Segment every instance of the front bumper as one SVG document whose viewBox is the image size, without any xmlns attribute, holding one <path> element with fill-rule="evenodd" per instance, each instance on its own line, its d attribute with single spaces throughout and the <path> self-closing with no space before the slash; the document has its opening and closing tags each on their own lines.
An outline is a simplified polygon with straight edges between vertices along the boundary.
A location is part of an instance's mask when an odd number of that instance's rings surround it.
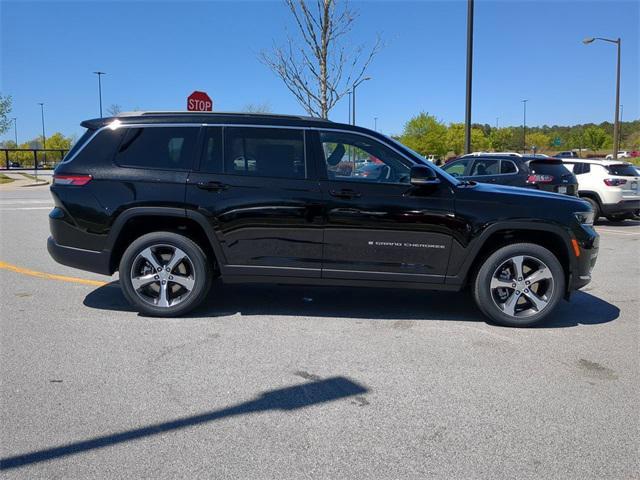
<svg viewBox="0 0 640 480">
<path fill-rule="evenodd" d="M 568 290 L 570 291 L 579 289 L 587 285 L 591 280 L 592 271 L 596 263 L 599 250 L 599 245 L 600 237 L 593 227 L 587 226 L 583 226 L 581 230 L 580 234 L 576 236 L 575 242 L 578 249 L 579 255 L 576 255 L 575 248 L 573 253 L 574 257 L 573 267 L 568 285 Z"/>
<path fill-rule="evenodd" d="M 106 275 L 111 275 L 109 257 L 107 252 L 87 250 L 60 245 L 50 236 L 47 241 L 47 249 L 51 257 L 57 262 L 63 265 L 83 270 Z"/>
</svg>

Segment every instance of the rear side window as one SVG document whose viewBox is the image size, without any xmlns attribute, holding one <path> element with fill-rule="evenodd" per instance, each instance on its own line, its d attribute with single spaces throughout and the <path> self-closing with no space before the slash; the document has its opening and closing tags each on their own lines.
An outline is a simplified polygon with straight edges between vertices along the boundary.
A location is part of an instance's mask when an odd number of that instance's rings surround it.
<svg viewBox="0 0 640 480">
<path fill-rule="evenodd" d="M 76 141 L 63 160 L 63 162 L 68 160 L 72 158 L 95 132 L 95 129 L 87 129 L 81 137 Z"/>
<path fill-rule="evenodd" d="M 514 162 L 509 160 L 502 160 L 501 163 L 501 168 L 500 172 L 503 174 L 508 174 L 515 173 L 517 172 L 517 168 Z"/>
<path fill-rule="evenodd" d="M 200 170 L 207 173 L 223 173 L 222 156 L 222 127 L 210 127 L 206 129 L 204 143 L 204 149 L 202 159 L 200 166 Z"/>
<path fill-rule="evenodd" d="M 474 162 L 471 173 L 471 176 L 494 175 L 498 174 L 500 171 L 500 161 L 493 159 L 479 159 Z"/>
<path fill-rule="evenodd" d="M 190 127 L 147 127 L 143 128 L 127 128 L 116 156 L 116 163 L 121 166 L 140 168 L 171 170 L 187 170 L 191 168 L 195 146 L 199 129 Z"/>
<path fill-rule="evenodd" d="M 90 141 L 84 142 L 84 146 L 80 146 L 76 149 L 76 146 L 80 144 L 81 139 L 76 144 L 67 156 L 71 161 L 73 165 L 77 164 L 88 165 L 93 164 L 97 165 L 102 164 L 111 163 L 124 132 L 119 129 L 114 131 L 108 128 L 101 131 Z M 72 155 L 73 149 L 77 151 L 77 155 L 74 159 Z M 96 132 L 91 130 L 91 135 Z M 85 135 L 89 132 L 88 130 Z"/>
<path fill-rule="evenodd" d="M 562 163 L 558 162 L 540 161 L 534 161 L 529 164 L 532 173 L 542 174 L 546 174 L 551 175 L 557 177 L 561 177 L 564 175 L 571 174 L 570 170 Z"/>
<path fill-rule="evenodd" d="M 229 174 L 279 178 L 297 178 L 302 179 L 306 177 L 303 131 L 294 129 L 260 128 L 226 127 L 225 132 L 225 141 L 224 172 Z"/>
<path fill-rule="evenodd" d="M 632 165 L 624 164 L 617 164 L 615 165 L 611 165 L 606 167 L 609 174 L 616 176 L 637 176 L 636 172 Z"/>
</svg>

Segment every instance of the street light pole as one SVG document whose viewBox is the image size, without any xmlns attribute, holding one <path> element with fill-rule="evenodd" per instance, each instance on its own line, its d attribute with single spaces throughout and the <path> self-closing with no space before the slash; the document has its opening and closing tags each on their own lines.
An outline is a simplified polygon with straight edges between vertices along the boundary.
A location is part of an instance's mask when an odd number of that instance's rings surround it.
<svg viewBox="0 0 640 480">
<path fill-rule="evenodd" d="M 18 144 L 17 127 L 17 118 L 15 117 L 12 118 L 14 125 L 14 133 L 16 148 L 18 148 Z"/>
<path fill-rule="evenodd" d="M 621 125 L 623 121 L 623 106 L 624 105 L 620 104 L 619 129 L 618 136 L 618 140 L 619 148 L 622 148 L 621 145 L 622 125 Z"/>
<path fill-rule="evenodd" d="M 613 140 L 613 159 L 617 159 L 619 147 L 619 134 L 620 102 L 620 79 L 621 57 L 621 39 L 619 36 L 616 40 L 600 37 L 588 37 L 583 40 L 584 45 L 592 43 L 596 40 L 600 40 L 606 42 L 616 44 L 617 48 L 616 84 L 615 109 Z"/>
<path fill-rule="evenodd" d="M 42 138 L 43 150 L 46 150 L 46 137 L 45 131 L 44 108 L 44 103 L 40 101 L 39 105 L 41 106 L 41 110 L 42 132 Z M 35 161 L 35 165 L 34 166 L 35 170 L 36 182 L 37 182 L 38 160 L 36 155 Z M 46 151 L 44 153 L 44 161 L 46 164 Z"/>
<path fill-rule="evenodd" d="M 352 89 L 352 125 L 356 126 L 356 90 L 357 86 L 366 81 L 371 79 L 371 77 L 366 77 L 353 84 Z"/>
<path fill-rule="evenodd" d="M 523 154 L 527 153 L 526 152 L 526 104 L 528 101 L 528 99 L 524 99 L 523 101 L 522 99 L 523 107 Z"/>
<path fill-rule="evenodd" d="M 97 75 L 98 79 L 99 89 L 99 100 L 100 118 L 104 117 L 103 116 L 102 105 L 101 82 L 101 76 L 107 73 L 100 71 L 98 71 L 92 72 Z"/>
<path fill-rule="evenodd" d="M 472 88 L 472 72 L 473 50 L 473 26 L 474 0 L 468 0 L 467 8 L 467 48 L 466 71 L 466 94 L 465 117 L 465 147 L 464 145 L 465 154 L 471 153 L 471 110 Z"/>
<path fill-rule="evenodd" d="M 378 132 L 377 131 L 377 125 L 378 117 L 374 117 L 374 131 Z"/>
<path fill-rule="evenodd" d="M 352 92 L 350 91 L 347 92 L 348 96 L 348 124 L 351 124 L 351 98 Z"/>
</svg>

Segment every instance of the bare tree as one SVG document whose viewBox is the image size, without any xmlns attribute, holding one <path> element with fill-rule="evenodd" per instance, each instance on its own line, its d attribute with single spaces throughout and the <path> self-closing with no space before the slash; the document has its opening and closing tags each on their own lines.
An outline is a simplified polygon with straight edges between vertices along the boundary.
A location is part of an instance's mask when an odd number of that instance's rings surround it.
<svg viewBox="0 0 640 480">
<path fill-rule="evenodd" d="M 378 36 L 372 48 L 368 49 L 362 44 L 349 52 L 344 45 L 347 35 L 350 31 L 358 14 L 350 8 L 347 0 L 284 0 L 294 18 L 298 33 L 297 40 L 288 35 L 286 46 L 275 46 L 271 52 L 261 52 L 260 60 L 279 76 L 307 112 L 311 115 L 328 118 L 329 112 L 342 97 L 347 94 L 352 85 L 364 77 L 366 70 L 375 56 L 381 49 L 381 41 Z"/>
<path fill-rule="evenodd" d="M 267 101 L 262 103 L 248 103 L 243 107 L 242 111 L 248 113 L 270 113 L 271 109 L 270 105 Z"/>
<path fill-rule="evenodd" d="M 107 112 L 110 116 L 117 116 L 122 110 L 119 104 L 113 104 L 108 107 Z"/>
</svg>

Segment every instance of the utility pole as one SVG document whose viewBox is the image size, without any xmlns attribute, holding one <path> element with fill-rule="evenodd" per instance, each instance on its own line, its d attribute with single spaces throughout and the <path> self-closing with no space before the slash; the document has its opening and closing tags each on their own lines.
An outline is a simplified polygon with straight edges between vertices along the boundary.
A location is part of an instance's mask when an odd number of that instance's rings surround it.
<svg viewBox="0 0 640 480">
<path fill-rule="evenodd" d="M 17 118 L 15 117 L 12 118 L 14 125 L 14 133 L 16 148 L 18 148 L 18 144 L 17 127 Z"/>
<path fill-rule="evenodd" d="M 353 104 L 352 109 L 352 125 L 356 126 L 356 88 L 362 83 L 371 79 L 371 77 L 366 77 L 353 84 L 352 89 L 352 100 Z"/>
<path fill-rule="evenodd" d="M 97 75 L 98 79 L 99 93 L 99 104 L 100 118 L 104 117 L 103 116 L 102 104 L 101 83 L 101 76 L 106 74 L 105 72 L 99 71 L 92 72 Z"/>
<path fill-rule="evenodd" d="M 473 50 L 473 26 L 474 0 L 468 0 L 467 7 L 467 48 L 466 71 L 466 94 L 465 117 L 465 143 L 464 150 L 466 154 L 471 153 L 471 112 L 472 90 L 472 72 Z"/>
<path fill-rule="evenodd" d="M 41 106 L 41 110 L 42 132 L 42 140 L 43 150 L 46 150 L 46 136 L 45 131 L 44 108 L 44 103 L 42 102 L 37 103 Z M 35 171 L 36 183 L 37 181 L 38 161 L 37 156 L 36 156 L 34 165 Z M 46 151 L 44 151 L 44 161 L 46 164 Z"/>
<path fill-rule="evenodd" d="M 374 131 L 378 132 L 377 131 L 377 125 L 378 117 L 374 117 Z"/>
</svg>

